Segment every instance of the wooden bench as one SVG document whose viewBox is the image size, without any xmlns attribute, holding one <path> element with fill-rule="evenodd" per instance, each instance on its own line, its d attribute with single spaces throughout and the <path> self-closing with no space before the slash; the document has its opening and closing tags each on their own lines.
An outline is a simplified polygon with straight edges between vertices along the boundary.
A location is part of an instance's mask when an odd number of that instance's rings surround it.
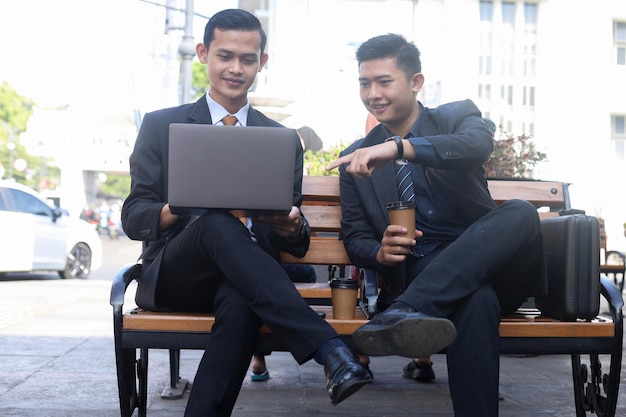
<svg viewBox="0 0 626 417">
<path fill-rule="evenodd" d="M 604 416 L 614 416 L 616 407 L 620 378 L 623 336 L 622 299 L 621 292 L 607 277 L 601 276 L 601 292 L 611 312 L 588 321 L 566 322 L 543 316 L 534 308 L 519 309 L 514 316 L 502 318 L 500 326 L 501 354 L 571 354 L 574 395 L 577 416 L 584 416 L 588 411 Z M 214 319 L 212 315 L 181 313 L 155 313 L 132 308 L 123 310 L 127 286 L 138 277 L 141 265 L 131 265 L 121 269 L 113 280 L 110 302 L 113 307 L 115 348 L 121 416 L 130 417 L 136 407 L 140 417 L 146 416 L 148 355 L 149 349 L 168 349 L 170 353 L 170 385 L 162 395 L 181 395 L 187 381 L 180 378 L 178 372 L 180 349 L 204 349 L 210 334 Z M 307 254 L 302 260 L 283 253 L 282 259 L 286 263 L 327 265 L 334 273 L 352 265 L 339 238 L 341 213 L 339 205 L 339 192 L 338 177 L 305 177 L 303 183 L 304 202 L 302 209 L 311 225 L 314 236 Z M 489 188 L 498 204 L 512 198 L 525 199 L 537 206 L 540 217 L 557 216 L 559 211 L 569 209 L 568 183 L 525 180 L 489 180 Z M 359 306 L 355 306 L 356 316 L 355 320 L 338 320 L 333 318 L 329 300 L 330 290 L 327 283 L 296 284 L 302 296 L 306 298 L 315 310 L 325 311 L 328 322 L 333 326 L 342 338 L 348 339 L 352 332 L 367 321 L 376 300 L 367 298 L 372 295 L 371 280 L 363 279 L 361 286 L 361 301 Z M 259 348 L 277 351 L 286 350 L 264 326 L 259 337 Z M 609 357 L 609 366 L 602 368 L 599 356 Z M 589 355 L 586 361 L 582 359 L 582 355 Z"/>
</svg>

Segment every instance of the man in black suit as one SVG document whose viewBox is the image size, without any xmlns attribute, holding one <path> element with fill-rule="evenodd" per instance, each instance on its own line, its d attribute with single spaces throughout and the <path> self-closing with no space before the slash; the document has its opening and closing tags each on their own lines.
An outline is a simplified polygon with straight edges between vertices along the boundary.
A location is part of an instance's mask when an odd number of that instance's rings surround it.
<svg viewBox="0 0 626 417">
<path fill-rule="evenodd" d="M 256 217 L 247 221 L 247 226 L 227 210 L 209 209 L 198 217 L 172 214 L 167 203 L 167 181 L 168 127 L 170 123 L 230 124 L 229 119 L 242 126 L 282 126 L 248 105 L 247 92 L 267 60 L 265 34 L 257 18 L 244 10 L 230 9 L 215 14 L 206 25 L 203 43 L 197 45 L 196 50 L 199 61 L 206 65 L 210 86 L 209 93 L 194 103 L 148 113 L 143 120 L 130 162 L 131 191 L 123 207 L 122 217 L 125 232 L 132 239 L 143 241 L 142 267 L 136 299 L 139 306 L 156 311 L 206 311 L 214 313 L 216 318 L 211 337 L 197 371 L 184 416 L 230 416 L 251 359 L 259 328 L 264 322 L 300 363 L 313 359 L 324 365 L 329 395 L 333 404 L 339 403 L 371 380 L 371 376 L 328 324 L 312 310 L 300 296 L 279 261 L 279 249 L 301 257 L 308 250 L 310 229 L 301 211 L 302 150 L 297 153 L 293 205 L 289 215 Z M 237 155 L 223 155 L 234 160 Z"/>
<path fill-rule="evenodd" d="M 416 98 L 424 83 L 418 49 L 399 35 L 389 34 L 372 38 L 361 45 L 357 52 L 361 100 L 380 123 L 364 138 L 351 145 L 327 169 L 339 167 L 344 245 L 356 266 L 375 269 L 383 279 L 378 304 L 387 308 L 353 334 L 353 342 L 362 353 L 373 356 L 396 355 L 411 357 L 423 357 L 445 350 L 447 356 L 450 390 L 455 416 L 498 416 L 499 352 L 499 317 L 511 313 L 531 295 L 540 295 L 547 289 L 540 226 L 535 207 L 522 200 L 509 201 L 497 207 L 488 190 L 482 166 L 493 150 L 492 136 L 476 106 L 469 100 L 446 104 L 434 109 L 425 108 Z M 398 200 L 405 189 L 411 192 L 403 199 L 414 201 L 417 206 L 415 239 L 399 236 L 408 231 L 403 226 L 390 224 L 385 204 Z M 410 168 L 409 174 L 399 175 L 413 183 L 398 190 L 396 176 L 401 169 Z"/>
</svg>

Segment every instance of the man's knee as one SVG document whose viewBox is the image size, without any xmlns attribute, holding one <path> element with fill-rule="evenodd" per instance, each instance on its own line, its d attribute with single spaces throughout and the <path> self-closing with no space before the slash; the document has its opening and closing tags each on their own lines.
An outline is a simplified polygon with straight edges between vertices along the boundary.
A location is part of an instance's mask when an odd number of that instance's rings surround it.
<svg viewBox="0 0 626 417">
<path fill-rule="evenodd" d="M 485 284 L 467 297 L 458 305 L 453 314 L 452 319 L 455 325 L 465 322 L 470 323 L 486 323 L 490 321 L 494 323 L 498 323 L 500 316 L 500 304 L 495 290 L 491 285 Z"/>
<path fill-rule="evenodd" d="M 515 217 L 519 219 L 523 219 L 526 221 L 534 221 L 538 219 L 537 210 L 535 206 L 527 201 L 519 199 L 511 199 L 501 204 L 496 210 L 501 210 L 517 214 Z"/>
</svg>

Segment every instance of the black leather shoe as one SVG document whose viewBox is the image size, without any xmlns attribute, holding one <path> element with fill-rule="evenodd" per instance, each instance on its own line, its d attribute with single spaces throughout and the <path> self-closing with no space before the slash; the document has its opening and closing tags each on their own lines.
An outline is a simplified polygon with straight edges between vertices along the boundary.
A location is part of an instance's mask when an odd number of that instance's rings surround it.
<svg viewBox="0 0 626 417">
<path fill-rule="evenodd" d="M 456 339 L 456 330 L 452 322 L 448 319 L 429 316 L 415 311 L 409 307 L 404 308 L 390 308 L 375 316 L 372 320 L 355 331 L 352 335 L 352 340 L 361 353 L 372 356 L 389 356 L 396 355 L 411 358 L 426 357 L 439 352 L 451 344 Z"/>
<path fill-rule="evenodd" d="M 435 379 L 435 375 L 434 371 L 432 367 L 432 362 L 427 363 L 416 363 L 415 360 L 411 360 L 403 369 L 403 377 L 421 382 L 427 382 L 431 381 Z"/>
<path fill-rule="evenodd" d="M 372 382 L 372 377 L 365 366 L 359 363 L 358 359 L 348 347 L 340 346 L 331 351 L 324 363 L 324 368 L 327 380 L 327 388 L 329 396 L 333 405 L 339 404 L 341 402 L 365 385 Z"/>
</svg>

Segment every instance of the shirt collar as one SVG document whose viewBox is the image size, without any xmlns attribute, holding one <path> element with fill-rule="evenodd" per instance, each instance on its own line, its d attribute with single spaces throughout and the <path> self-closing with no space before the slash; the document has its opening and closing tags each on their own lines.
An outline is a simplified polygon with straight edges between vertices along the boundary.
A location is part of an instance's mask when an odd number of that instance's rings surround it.
<svg viewBox="0 0 626 417">
<path fill-rule="evenodd" d="M 206 98 L 208 107 L 214 125 L 221 121 L 222 118 L 230 114 L 223 106 L 210 97 L 207 91 Z M 248 100 L 246 104 L 241 108 L 233 115 L 237 117 L 238 120 L 236 126 L 246 126 L 247 122 L 247 118 L 250 105 Z"/>
</svg>

